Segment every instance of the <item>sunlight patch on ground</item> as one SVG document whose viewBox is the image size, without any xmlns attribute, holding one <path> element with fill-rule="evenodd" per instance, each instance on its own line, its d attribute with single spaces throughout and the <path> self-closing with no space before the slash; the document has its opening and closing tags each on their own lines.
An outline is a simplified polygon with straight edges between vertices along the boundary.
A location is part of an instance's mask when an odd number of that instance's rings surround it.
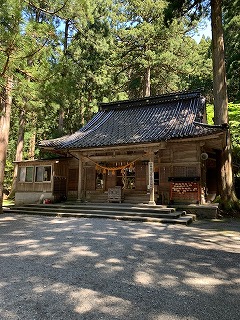
<svg viewBox="0 0 240 320">
<path fill-rule="evenodd" d="M 90 247 L 84 246 L 79 246 L 75 247 L 71 247 L 69 251 L 70 255 L 77 256 L 94 257 L 96 257 L 100 254 L 91 251 L 89 248 Z"/>
<path fill-rule="evenodd" d="M 35 285 L 34 291 L 39 295 L 49 292 L 53 292 L 58 295 L 64 295 L 66 298 L 66 302 L 70 304 L 70 305 L 74 304 L 74 310 L 79 314 L 85 314 L 91 312 L 98 312 L 100 316 L 100 314 L 114 316 L 122 316 L 128 313 L 132 303 L 128 300 L 124 299 L 114 296 L 105 294 L 91 289 L 70 287 L 62 283 L 56 283 L 51 286 Z"/>
<path fill-rule="evenodd" d="M 206 294 L 209 294 L 211 291 L 213 295 L 214 294 L 220 289 L 218 288 L 222 288 L 229 285 L 229 283 L 227 279 L 223 279 L 207 276 L 208 277 L 200 276 L 202 277 L 187 278 L 182 282 L 188 286 L 190 286 L 195 290 L 199 290 L 200 293 L 206 292 Z M 239 278 L 231 281 L 233 285 L 236 284 L 240 283 L 240 279 Z"/>
<path fill-rule="evenodd" d="M 138 239 L 152 237 L 156 237 L 156 234 L 148 232 L 147 230 L 137 230 L 139 231 L 131 232 L 131 235 L 132 233 L 131 238 Z"/>
<path fill-rule="evenodd" d="M 59 268 L 65 264 L 71 262 L 75 261 L 79 258 L 77 257 L 85 257 L 94 258 L 99 256 L 99 254 L 95 252 L 94 252 L 87 246 L 80 246 L 70 247 L 73 244 L 69 243 L 70 244 L 66 246 L 70 248 L 68 252 L 62 255 L 62 259 L 57 264 Z"/>
<path fill-rule="evenodd" d="M 55 218 L 51 220 L 48 222 L 51 224 L 66 224 L 66 220 L 65 220 L 61 218 Z"/>
<path fill-rule="evenodd" d="M 95 266 L 95 268 L 99 269 L 103 269 L 105 272 L 110 274 L 111 273 L 118 271 L 122 271 L 125 269 L 121 266 L 116 266 L 108 265 L 104 263 L 96 263 Z"/>
<path fill-rule="evenodd" d="M 154 279 L 153 278 L 149 273 L 141 271 L 140 271 L 136 272 L 136 273 L 134 277 L 135 283 L 136 283 L 146 286 L 154 283 Z"/>
<path fill-rule="evenodd" d="M 17 256 L 22 257 L 37 256 L 35 255 L 42 256 L 52 256 L 58 253 L 57 251 L 46 250 L 36 251 L 30 250 L 26 250 L 24 251 L 13 253 L 5 253 L 7 254 L 2 253 L 1 255 L 2 257 L 6 257 Z"/>
<path fill-rule="evenodd" d="M 157 240 L 160 243 L 174 244 L 197 248 L 198 249 L 210 250 L 215 249 L 226 252 L 236 252 L 240 250 L 240 242 L 235 242 L 240 238 L 233 236 L 235 237 L 229 238 L 231 237 L 225 235 L 218 232 L 209 231 L 209 232 L 203 234 L 201 239 L 198 240 L 198 238 L 194 239 L 190 239 L 186 243 L 185 239 L 181 240 L 181 238 L 172 238 L 170 241 L 168 237 L 162 237 Z"/>
<path fill-rule="evenodd" d="M 28 246 L 32 245 L 36 245 L 36 243 L 39 243 L 39 240 L 35 240 L 29 239 L 31 240 L 26 240 L 16 241 L 15 244 L 17 245 L 21 245 L 19 246 L 24 245 L 30 245 Z"/>
<path fill-rule="evenodd" d="M 137 244 L 134 244 L 133 246 L 133 250 L 143 252 L 145 251 L 145 246 Z"/>
<path fill-rule="evenodd" d="M 95 268 L 100 269 L 105 272 L 110 274 L 114 272 L 124 271 L 123 263 L 124 262 L 119 259 L 114 258 L 110 258 L 106 260 L 101 262 L 97 262 L 95 265 Z"/>
<path fill-rule="evenodd" d="M 70 293 L 70 299 L 74 300 L 76 305 L 75 310 L 76 312 L 82 314 L 95 310 L 103 314 L 114 316 L 120 316 L 128 313 L 128 309 L 131 305 L 131 302 L 114 296 L 107 295 L 88 289 L 81 289 L 74 292 Z"/>
<path fill-rule="evenodd" d="M 190 316 L 192 317 L 186 316 L 182 316 L 174 314 L 169 313 L 165 313 L 165 312 L 160 314 L 156 316 L 154 316 L 150 319 L 153 320 L 199 320 L 199 318 L 198 317 Z"/>
<path fill-rule="evenodd" d="M 1 282 L 0 283 L 0 288 L 2 288 L 8 285 L 8 282 L 3 281 Z"/>
<path fill-rule="evenodd" d="M 108 263 L 112 263 L 116 264 L 117 263 L 121 263 L 121 260 L 116 258 L 110 258 L 105 261 Z"/>
<path fill-rule="evenodd" d="M 177 287 L 179 285 L 179 281 L 178 277 L 170 275 L 164 275 L 161 279 L 161 280 L 157 282 L 157 285 L 161 285 L 161 286 L 166 288 L 173 287 Z"/>
<path fill-rule="evenodd" d="M 16 221 L 17 219 L 13 217 L 9 217 L 3 216 L 4 217 L 0 218 L 0 221 L 5 221 L 3 222 L 10 221 Z"/>
</svg>

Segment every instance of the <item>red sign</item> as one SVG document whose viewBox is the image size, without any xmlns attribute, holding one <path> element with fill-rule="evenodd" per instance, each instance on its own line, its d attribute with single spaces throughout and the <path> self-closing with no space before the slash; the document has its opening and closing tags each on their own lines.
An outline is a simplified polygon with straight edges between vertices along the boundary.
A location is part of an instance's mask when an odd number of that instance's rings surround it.
<svg viewBox="0 0 240 320">
<path fill-rule="evenodd" d="M 191 200 L 195 202 L 198 201 L 200 201 L 200 189 L 199 182 L 185 181 L 183 182 L 171 182 L 171 189 L 170 200 L 177 201 Z"/>
</svg>

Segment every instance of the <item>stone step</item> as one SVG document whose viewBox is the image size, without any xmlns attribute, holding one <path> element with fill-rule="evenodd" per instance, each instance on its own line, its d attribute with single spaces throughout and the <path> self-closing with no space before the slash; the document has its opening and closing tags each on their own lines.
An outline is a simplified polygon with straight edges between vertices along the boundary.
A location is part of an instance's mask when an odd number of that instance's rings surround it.
<svg viewBox="0 0 240 320">
<path fill-rule="evenodd" d="M 45 212 L 45 214 L 48 213 L 54 213 L 58 215 L 64 213 L 62 214 L 66 214 L 68 213 L 73 215 L 76 214 L 91 214 L 106 215 L 110 215 L 115 214 L 113 215 L 132 216 L 153 217 L 163 218 L 167 218 L 170 219 L 175 218 L 179 218 L 182 214 L 182 212 L 174 212 L 170 213 L 158 212 L 150 212 L 130 211 L 126 210 L 126 211 L 121 210 L 121 211 L 117 210 L 93 209 L 84 208 L 80 209 L 58 208 L 54 208 L 46 207 L 42 208 L 26 207 L 21 207 L 17 208 L 11 208 L 10 211 L 15 213 L 18 212 L 31 213 L 31 214 L 35 212 L 39 213 Z"/>
<path fill-rule="evenodd" d="M 80 210 L 99 210 L 108 212 L 117 211 L 127 212 L 152 213 L 158 214 L 162 213 L 166 214 L 171 213 L 177 210 L 174 208 L 159 205 L 155 206 L 143 204 L 141 205 L 131 205 L 123 203 L 103 203 L 105 204 L 99 203 L 90 203 L 72 202 L 74 203 L 54 204 L 31 204 L 23 206 L 17 208 L 25 209 L 34 207 L 40 210 L 56 209 L 61 209 L 70 211 L 75 210 L 73 211 Z"/>
<path fill-rule="evenodd" d="M 126 205 L 122 206 L 118 205 L 108 205 L 100 206 L 102 205 L 84 204 L 78 204 L 74 205 L 66 204 L 61 205 L 57 204 L 31 204 L 33 205 L 19 206 L 13 206 L 6 211 L 10 213 L 21 214 L 44 215 L 62 217 L 94 218 L 104 218 L 122 220 L 140 221 L 145 222 L 168 223 L 181 223 L 186 225 L 190 223 L 195 220 L 194 215 L 185 215 L 181 212 L 172 210 L 168 210 L 172 208 L 157 208 L 149 206 L 130 206 L 132 207 Z"/>
<path fill-rule="evenodd" d="M 145 192 L 139 192 L 129 193 L 127 192 L 123 194 L 123 200 L 122 202 L 129 204 L 147 204 L 149 201 L 149 194 L 148 194 Z M 98 193 L 90 194 L 92 193 L 87 194 L 87 201 L 91 203 L 107 203 L 108 201 L 108 192 L 102 192 Z M 116 202 L 112 201 L 110 202 L 112 203 L 116 203 L 117 201 Z"/>
<path fill-rule="evenodd" d="M 192 204 L 185 205 L 183 204 L 179 204 L 171 205 L 178 211 L 184 211 L 188 214 L 193 214 L 197 217 L 201 219 L 215 219 L 218 217 L 218 213 L 219 209 L 218 210 L 219 204 L 217 203 L 213 203 L 211 204 L 204 204 L 200 205 Z"/>
<path fill-rule="evenodd" d="M 105 214 L 101 213 L 92 213 L 88 212 L 84 213 L 63 212 L 45 211 L 32 210 L 26 211 L 14 209 L 9 209 L 8 212 L 11 213 L 19 214 L 42 215 L 58 217 L 63 217 L 86 218 L 100 218 L 120 220 L 124 220 L 140 222 L 164 223 L 178 224 L 182 224 L 187 225 L 191 223 L 196 219 L 191 215 L 186 215 L 184 216 L 178 215 L 174 217 L 172 216 L 166 215 L 163 217 L 143 216 L 141 215 L 125 214 L 117 212 Z"/>
</svg>

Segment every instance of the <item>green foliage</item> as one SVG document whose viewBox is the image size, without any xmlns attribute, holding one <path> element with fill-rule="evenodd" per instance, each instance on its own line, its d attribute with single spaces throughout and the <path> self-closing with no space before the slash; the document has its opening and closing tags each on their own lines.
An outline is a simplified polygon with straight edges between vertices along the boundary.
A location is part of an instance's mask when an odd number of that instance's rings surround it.
<svg viewBox="0 0 240 320">
<path fill-rule="evenodd" d="M 224 11 L 224 28 L 226 55 L 226 64 L 228 84 L 228 91 L 229 97 L 231 101 L 239 101 L 240 97 L 240 76 L 239 78 L 240 70 L 240 32 L 239 34 L 240 26 L 240 0 L 234 0 L 230 2 L 225 1 L 223 9 Z"/>
<path fill-rule="evenodd" d="M 8 200 L 3 200 L 3 206 L 6 207 L 11 206 L 15 204 L 16 203 L 12 200 L 6 199 Z"/>
<path fill-rule="evenodd" d="M 12 182 L 12 175 L 14 167 L 10 157 L 8 157 L 6 162 L 5 169 L 4 185 L 3 185 L 5 190 L 11 191 L 10 190 Z"/>
<path fill-rule="evenodd" d="M 214 108 L 213 104 L 207 104 L 206 108 L 207 114 L 207 123 L 211 125 L 215 124 L 214 123 Z"/>
<path fill-rule="evenodd" d="M 197 46 L 196 44 L 191 48 L 190 53 L 188 60 L 187 60 L 191 67 L 191 72 L 188 77 L 188 83 L 187 87 L 193 89 L 197 88 L 201 88 L 203 93 L 206 97 L 209 102 L 213 100 L 212 91 L 213 84 L 212 65 L 211 42 L 211 40 L 209 39 L 202 38 L 199 44 Z"/>
<path fill-rule="evenodd" d="M 178 16 L 182 16 L 186 15 L 188 20 L 188 23 L 191 24 L 197 19 L 198 20 L 203 17 L 205 17 L 210 14 L 210 0 L 172 0 L 170 1 L 169 1 L 165 11 L 165 20 L 166 22 L 171 21 L 174 17 Z"/>
<path fill-rule="evenodd" d="M 189 21 L 194 25 L 196 21 L 186 17 L 175 19 L 167 27 L 164 21 L 168 3 L 176 5 L 177 1 L 153 0 L 142 1 L 138 0 L 79 0 L 34 1 L 30 3 L 16 0 L 2 0 L 0 16 L 0 73 L 14 74 L 14 83 L 11 131 L 9 142 L 6 184 L 9 184 L 17 143 L 20 113 L 23 109 L 25 113 L 25 130 L 23 158 L 28 159 L 32 138 L 36 133 L 36 144 L 35 156 L 42 156 L 37 146 L 39 140 L 54 138 L 74 132 L 87 122 L 97 110 L 99 102 L 136 98 L 143 96 L 146 83 L 146 70 L 150 68 L 151 80 L 151 94 L 156 95 L 177 90 L 203 88 L 208 100 L 212 101 L 212 78 L 211 43 L 210 39 L 203 39 L 198 45 L 189 35 Z M 207 1 L 197 1 L 196 12 L 200 16 L 207 7 Z M 188 4 L 192 1 L 179 1 L 178 4 Z M 234 139 L 234 146 L 238 143 L 237 134 Z M 1 77 L 0 85 L 4 86 L 4 81 Z M 233 126 L 237 132 L 237 122 Z"/>
<path fill-rule="evenodd" d="M 226 218 L 239 218 L 240 216 L 240 202 L 239 200 L 233 201 L 222 201 L 220 197 L 219 202 L 219 207 L 221 215 Z"/>
<path fill-rule="evenodd" d="M 167 92 L 179 90 L 193 89 L 201 87 L 209 88 L 209 84 L 212 80 L 211 71 L 212 73 L 210 50 L 210 41 L 206 41 L 199 46 L 188 34 L 187 22 L 185 18 L 178 20 L 172 20 L 172 22 L 167 28 L 164 22 L 164 17 L 167 1 L 148 1 L 144 2 L 140 1 L 116 1 L 116 16 L 111 20 L 114 27 L 116 40 L 114 51 L 112 55 L 114 62 L 113 66 L 117 72 L 118 78 L 114 77 L 115 87 L 118 91 L 123 88 L 128 94 L 128 98 L 135 98 L 144 96 L 144 89 L 146 85 L 146 77 L 147 69 L 150 69 L 151 77 L 151 94 L 156 95 Z"/>
<path fill-rule="evenodd" d="M 229 123 L 231 135 L 232 142 L 232 146 L 233 160 L 235 165 L 239 166 L 240 164 L 240 104 L 234 103 L 229 103 L 228 105 Z M 213 118 L 214 116 L 214 106 L 212 105 L 207 105 L 207 122 L 210 124 L 214 124 Z"/>
<path fill-rule="evenodd" d="M 233 156 L 234 162 L 238 165 L 240 165 L 240 104 L 238 104 L 230 103 L 228 109 L 229 107 L 229 121 L 232 139 Z"/>
</svg>

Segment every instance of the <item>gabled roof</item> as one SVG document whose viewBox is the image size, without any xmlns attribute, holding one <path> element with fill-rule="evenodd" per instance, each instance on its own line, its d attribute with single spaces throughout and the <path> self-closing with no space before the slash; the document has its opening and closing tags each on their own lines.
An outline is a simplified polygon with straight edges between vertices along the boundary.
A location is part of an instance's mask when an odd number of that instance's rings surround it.
<svg viewBox="0 0 240 320">
<path fill-rule="evenodd" d="M 202 123 L 203 115 L 205 107 L 205 99 L 201 96 L 200 92 L 183 92 L 153 97 L 149 97 L 141 99 L 116 102 L 100 105 L 99 110 L 89 123 L 73 134 L 55 139 L 41 141 L 40 147 L 46 147 L 56 149 L 76 149 L 113 146 L 121 145 L 160 142 L 175 139 L 205 136 L 217 133 L 224 132 L 222 126 L 215 126 Z"/>
</svg>

